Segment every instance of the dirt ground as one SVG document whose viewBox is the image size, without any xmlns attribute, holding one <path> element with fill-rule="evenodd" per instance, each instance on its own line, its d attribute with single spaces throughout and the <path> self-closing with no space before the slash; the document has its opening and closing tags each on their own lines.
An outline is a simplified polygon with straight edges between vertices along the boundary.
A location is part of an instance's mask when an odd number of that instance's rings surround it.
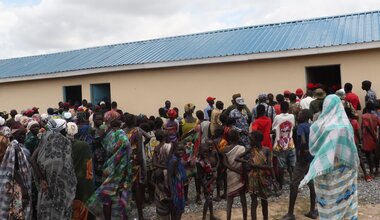
<svg viewBox="0 0 380 220">
<path fill-rule="evenodd" d="M 284 199 L 275 202 L 269 203 L 269 218 L 274 220 L 279 219 L 286 214 L 288 205 L 288 200 Z M 363 220 L 372 219 L 380 219 L 380 204 L 374 205 L 359 205 L 359 219 Z M 303 214 L 308 212 L 309 208 L 309 201 L 304 198 L 297 199 L 295 212 L 297 220 L 311 220 L 303 216 Z M 202 213 L 191 213 L 184 215 L 182 219 L 187 220 L 202 220 Z M 243 219 L 242 217 L 241 208 L 234 208 L 232 214 L 232 220 L 239 220 Z M 215 210 L 215 215 L 222 220 L 226 220 L 226 210 Z M 261 207 L 259 205 L 258 210 L 258 219 L 262 219 L 261 211 Z M 248 208 L 248 219 L 250 219 L 250 205 Z"/>
</svg>

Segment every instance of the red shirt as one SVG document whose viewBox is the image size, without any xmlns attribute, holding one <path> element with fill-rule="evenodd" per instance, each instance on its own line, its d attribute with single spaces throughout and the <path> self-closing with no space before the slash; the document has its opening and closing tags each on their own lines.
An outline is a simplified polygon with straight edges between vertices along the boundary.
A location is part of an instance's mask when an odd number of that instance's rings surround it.
<svg viewBox="0 0 380 220">
<path fill-rule="evenodd" d="M 252 131 L 258 131 L 262 132 L 263 136 L 262 146 L 267 147 L 272 151 L 272 146 L 270 134 L 272 124 L 272 120 L 268 117 L 266 116 L 262 116 L 258 118 L 253 122 L 251 127 Z"/>
<path fill-rule="evenodd" d="M 360 126 L 357 120 L 355 119 L 350 119 L 350 121 L 354 131 L 355 143 L 357 146 L 359 143 L 359 136 Z"/>
<path fill-rule="evenodd" d="M 346 101 L 350 102 L 353 106 L 355 110 L 359 110 L 357 109 L 359 104 L 360 104 L 359 99 L 357 95 L 351 92 L 352 93 L 347 93 L 345 99 Z"/>
<path fill-rule="evenodd" d="M 274 104 L 274 108 L 276 115 L 282 114 L 281 113 L 280 104 L 276 104 L 275 106 Z"/>
</svg>

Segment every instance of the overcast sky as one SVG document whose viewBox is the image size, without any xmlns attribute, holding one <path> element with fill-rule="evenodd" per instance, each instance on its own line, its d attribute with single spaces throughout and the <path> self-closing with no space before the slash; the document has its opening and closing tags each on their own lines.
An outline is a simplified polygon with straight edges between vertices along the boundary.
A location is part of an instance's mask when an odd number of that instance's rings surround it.
<svg viewBox="0 0 380 220">
<path fill-rule="evenodd" d="M 200 32 L 220 29 L 310 18 L 369 11 L 380 10 L 380 0 L 230 0 L 96 0 L 0 0 L 0 59 L 63 51 L 81 48 L 143 40 L 155 38 Z"/>
</svg>

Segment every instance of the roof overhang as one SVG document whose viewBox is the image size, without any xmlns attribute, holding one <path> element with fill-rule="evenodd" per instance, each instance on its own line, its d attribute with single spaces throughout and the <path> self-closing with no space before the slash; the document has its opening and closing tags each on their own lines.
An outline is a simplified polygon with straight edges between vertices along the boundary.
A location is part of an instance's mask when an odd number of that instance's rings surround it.
<svg viewBox="0 0 380 220">
<path fill-rule="evenodd" d="M 107 67 L 91 69 L 78 70 L 72 71 L 51 73 L 5 78 L 0 79 L 0 83 L 4 83 L 13 82 L 35 80 L 44 79 L 61 78 L 75 76 L 79 76 L 102 73 L 136 70 L 149 69 L 173 67 L 183 66 L 198 65 L 222 63 L 235 62 L 242 62 L 246 61 L 270 59 L 304 56 L 323 54 L 342 52 L 356 51 L 363 50 L 380 48 L 380 41 L 375 42 L 352 44 L 317 48 L 299 49 L 275 52 L 270 52 L 241 55 L 234 55 L 219 57 L 206 58 L 178 61 L 154 63 L 149 63 L 132 65 L 116 66 Z"/>
</svg>

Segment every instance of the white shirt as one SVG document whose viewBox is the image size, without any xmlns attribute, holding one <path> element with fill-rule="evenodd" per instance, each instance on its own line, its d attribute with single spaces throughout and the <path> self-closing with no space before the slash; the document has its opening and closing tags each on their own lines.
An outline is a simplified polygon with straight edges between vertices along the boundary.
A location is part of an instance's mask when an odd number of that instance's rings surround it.
<svg viewBox="0 0 380 220">
<path fill-rule="evenodd" d="M 302 99 L 300 102 L 301 109 L 309 109 L 310 104 L 314 99 L 312 97 L 308 96 L 308 97 Z"/>
</svg>

